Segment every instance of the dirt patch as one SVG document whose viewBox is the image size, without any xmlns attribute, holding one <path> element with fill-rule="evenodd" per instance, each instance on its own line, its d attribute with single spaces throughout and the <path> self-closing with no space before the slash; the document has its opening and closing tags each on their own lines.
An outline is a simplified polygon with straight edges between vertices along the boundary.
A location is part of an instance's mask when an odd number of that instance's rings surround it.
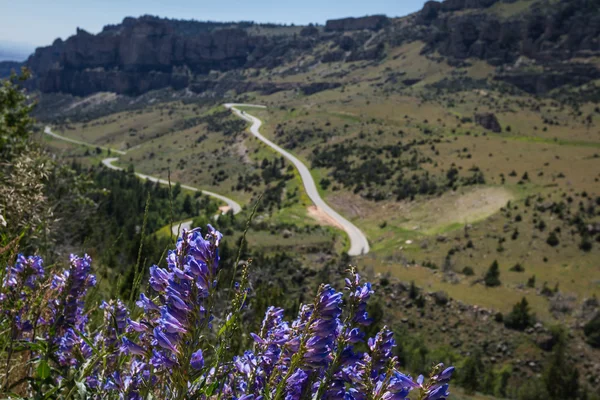
<svg viewBox="0 0 600 400">
<path fill-rule="evenodd" d="M 67 111 L 71 110 L 78 107 L 86 108 L 93 107 L 115 100 L 117 97 L 117 93 L 107 92 L 100 92 L 85 98 L 70 105 L 67 109 Z"/>
<path fill-rule="evenodd" d="M 455 192 L 448 192 L 439 197 L 400 202 L 392 201 L 371 202 L 351 193 L 338 193 L 328 196 L 326 200 L 334 209 L 348 218 L 359 218 L 363 220 L 381 222 L 385 221 L 389 224 L 413 231 L 419 231 L 425 233 L 432 233 L 454 224 L 472 223 L 486 218 L 495 213 L 509 201 L 515 198 L 513 193 L 503 187 L 479 187 L 477 188 L 462 188 Z"/>
<path fill-rule="evenodd" d="M 410 217 L 410 222 L 406 227 L 412 230 L 415 224 L 419 225 L 419 230 L 429 232 L 436 231 L 450 225 L 460 223 L 460 224 L 471 223 L 484 219 L 492 215 L 514 198 L 514 196 L 509 190 L 499 187 L 487 187 L 459 192 L 450 192 L 442 196 L 411 207 L 409 213 Z"/>
<path fill-rule="evenodd" d="M 245 164 L 252 164 L 252 160 L 250 158 L 248 154 L 248 149 L 245 144 L 245 143 L 242 139 L 241 141 L 237 141 L 234 145 L 235 150 L 237 154 L 240 158 Z"/>
<path fill-rule="evenodd" d="M 225 214 L 231 210 L 231 207 L 229 206 L 222 206 L 220 208 L 219 206 L 219 210 L 223 213 L 221 214 Z"/>
<path fill-rule="evenodd" d="M 344 228 L 340 225 L 332 218 L 328 215 L 321 209 L 313 205 L 308 207 L 307 210 L 309 216 L 319 222 L 320 224 L 325 225 L 336 227 L 340 229 Z"/>
<path fill-rule="evenodd" d="M 339 191 L 334 194 L 327 195 L 325 199 L 330 206 L 338 212 L 347 218 L 369 218 L 373 213 L 375 208 L 379 207 L 381 205 L 364 199 L 360 196 L 349 193 Z"/>
</svg>

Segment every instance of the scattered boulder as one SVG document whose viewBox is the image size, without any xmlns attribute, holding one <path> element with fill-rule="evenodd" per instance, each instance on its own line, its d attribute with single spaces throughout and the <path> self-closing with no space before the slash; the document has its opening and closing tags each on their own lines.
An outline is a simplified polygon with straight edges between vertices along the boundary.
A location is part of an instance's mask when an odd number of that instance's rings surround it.
<svg viewBox="0 0 600 400">
<path fill-rule="evenodd" d="M 539 335 L 536 339 L 536 345 L 541 349 L 545 351 L 551 351 L 556 343 L 556 339 L 553 335 L 549 334 L 541 334 L 543 335 Z"/>
<path fill-rule="evenodd" d="M 432 296 L 437 304 L 440 305 L 445 305 L 448 303 L 449 299 L 448 294 L 444 291 L 433 292 Z"/>
</svg>

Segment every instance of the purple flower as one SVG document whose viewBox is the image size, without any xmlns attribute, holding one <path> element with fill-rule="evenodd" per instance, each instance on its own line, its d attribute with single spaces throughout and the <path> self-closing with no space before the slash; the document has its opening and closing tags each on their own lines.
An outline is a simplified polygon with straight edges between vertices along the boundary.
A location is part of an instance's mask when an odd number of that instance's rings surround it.
<svg viewBox="0 0 600 400">
<path fill-rule="evenodd" d="M 433 380 L 438 383 L 445 383 L 449 381 L 455 369 L 453 366 L 452 366 L 443 370 L 440 374 L 433 377 Z M 440 368 L 440 369 L 443 368 L 443 364 Z"/>
<path fill-rule="evenodd" d="M 169 337 L 157 327 L 156 327 L 153 332 L 158 345 L 164 349 L 172 351 L 174 353 L 179 353 L 179 351 L 175 345 Z"/>
<path fill-rule="evenodd" d="M 201 349 L 198 350 L 192 354 L 191 358 L 190 363 L 193 369 L 200 370 L 204 367 L 204 362 L 203 353 Z"/>
<path fill-rule="evenodd" d="M 301 397 L 303 392 L 303 388 L 307 381 L 308 375 L 301 369 L 297 369 L 288 379 L 286 383 L 286 393 L 285 400 L 299 400 Z"/>
<path fill-rule="evenodd" d="M 145 312 L 149 312 L 149 310 L 159 310 L 159 307 L 150 299 L 143 293 L 140 294 L 140 298 L 141 299 L 136 302 L 137 305 L 145 310 Z"/>
<path fill-rule="evenodd" d="M 134 354 L 142 356 L 146 355 L 146 350 L 125 337 L 122 337 L 122 344 L 120 348 L 120 349 L 123 353 L 130 354 Z"/>
<path fill-rule="evenodd" d="M 447 384 L 441 384 L 443 385 L 438 385 L 433 387 L 429 389 L 424 399 L 425 400 L 441 400 L 447 398 L 449 395 L 448 389 L 449 385 Z"/>
</svg>

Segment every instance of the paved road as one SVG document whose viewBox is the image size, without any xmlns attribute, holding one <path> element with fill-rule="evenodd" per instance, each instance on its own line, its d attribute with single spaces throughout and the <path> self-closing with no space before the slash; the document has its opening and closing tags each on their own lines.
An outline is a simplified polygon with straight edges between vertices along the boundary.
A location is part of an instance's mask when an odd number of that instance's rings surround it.
<svg viewBox="0 0 600 400">
<path fill-rule="evenodd" d="M 316 206 L 336 221 L 344 230 L 348 234 L 350 241 L 350 248 L 347 254 L 354 256 L 368 253 L 370 249 L 368 241 L 366 237 L 361 230 L 330 207 L 320 196 L 313 178 L 308 168 L 297 158 L 260 134 L 259 129 L 262 124 L 261 120 L 245 112 L 240 111 L 236 106 L 242 106 L 262 108 L 267 108 L 264 106 L 245 104 L 237 104 L 229 103 L 224 105 L 227 108 L 232 109 L 235 114 L 241 118 L 251 122 L 250 132 L 260 140 L 281 154 L 293 163 L 299 172 L 303 182 L 306 191 L 309 197 Z"/>
<path fill-rule="evenodd" d="M 45 133 L 55 138 L 72 143 L 87 146 L 93 147 L 97 147 L 104 150 L 123 155 L 127 154 L 126 153 L 126 152 L 118 150 L 107 148 L 102 146 L 98 146 L 66 137 L 58 134 L 54 133 L 49 126 L 46 126 L 44 132 Z"/>
<path fill-rule="evenodd" d="M 241 207 L 238 203 L 233 200 L 226 197 L 210 191 L 204 190 L 187 185 L 181 184 L 180 187 L 192 191 L 200 191 L 204 194 L 218 199 L 222 201 L 227 204 L 227 206 L 231 208 L 235 215 L 241 211 Z M 170 181 L 136 172 L 135 174 L 142 179 L 146 179 L 152 182 L 156 182 L 168 185 Z M 111 169 L 118 170 L 122 170 L 123 168 L 113 165 L 114 162 L 118 161 L 118 158 L 107 158 L 102 160 L 102 163 L 106 166 Z M 171 184 L 175 184 L 172 181 Z"/>
<path fill-rule="evenodd" d="M 227 204 L 228 207 L 236 214 L 241 211 L 241 206 L 233 200 L 219 194 L 182 184 L 181 187 L 191 191 L 200 191 L 204 194 L 220 200 Z M 99 147 L 104 150 L 109 150 L 113 153 L 117 153 L 122 155 L 126 155 L 126 152 L 99 146 L 61 136 L 53 132 L 49 126 L 46 126 L 44 132 L 52 137 L 72 143 L 93 147 Z M 118 161 L 119 157 L 110 157 L 102 160 L 102 163 L 107 167 L 114 170 L 122 170 L 123 168 L 113 165 L 114 162 Z M 152 182 L 157 182 L 163 184 L 170 184 L 167 180 L 162 179 L 136 172 L 135 174 L 142 179 L 146 179 Z M 177 234 L 179 226 L 183 229 L 190 229 L 193 221 L 189 220 L 172 227 L 174 234 Z M 171 182 L 173 185 L 175 182 Z"/>
</svg>

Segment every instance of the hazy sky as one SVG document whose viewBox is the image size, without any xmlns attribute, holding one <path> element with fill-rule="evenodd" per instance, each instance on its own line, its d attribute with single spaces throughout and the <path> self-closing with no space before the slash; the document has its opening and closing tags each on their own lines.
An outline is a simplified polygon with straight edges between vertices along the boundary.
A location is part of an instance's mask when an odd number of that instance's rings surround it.
<svg viewBox="0 0 600 400">
<path fill-rule="evenodd" d="M 223 21 L 252 20 L 258 22 L 271 22 L 305 24 L 311 22 L 324 23 L 326 19 L 350 16 L 359 16 L 384 13 L 390 16 L 402 16 L 420 9 L 425 0 L 224 0 L 0 0 L 0 43 L 5 42 L 20 43 L 35 46 L 48 45 L 57 37 L 66 38 L 75 33 L 77 26 L 95 34 L 105 25 L 119 23 L 126 16 L 136 16 L 148 14 L 171 18 Z"/>
</svg>

